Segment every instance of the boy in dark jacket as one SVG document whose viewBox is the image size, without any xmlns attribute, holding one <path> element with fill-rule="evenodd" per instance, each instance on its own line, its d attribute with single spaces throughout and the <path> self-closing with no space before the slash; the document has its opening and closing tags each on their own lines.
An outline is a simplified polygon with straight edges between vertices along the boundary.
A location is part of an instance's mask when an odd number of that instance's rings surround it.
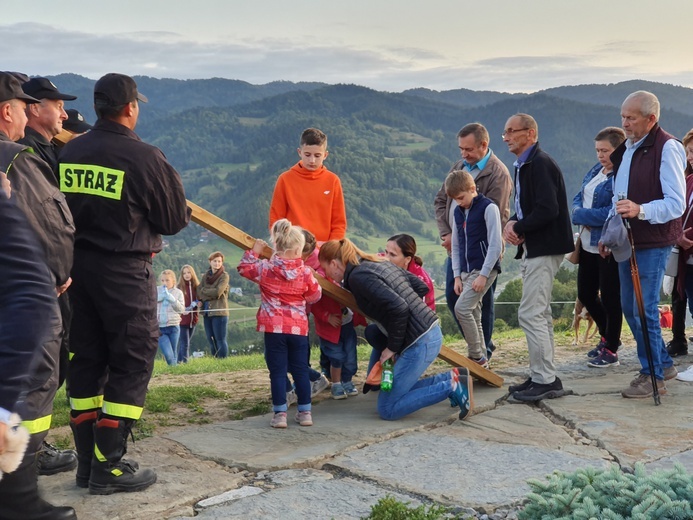
<svg viewBox="0 0 693 520">
<path fill-rule="evenodd" d="M 454 225 L 452 231 L 452 242 L 451 253 L 455 292 L 459 297 L 455 305 L 455 314 L 461 326 L 468 345 L 468 358 L 484 367 L 488 367 L 481 319 L 482 305 L 481 301 L 486 292 L 490 289 L 500 271 L 500 259 L 502 248 L 500 209 L 488 198 L 478 193 L 473 177 L 467 171 L 457 170 L 450 173 L 446 179 L 445 184 L 447 195 L 453 199 L 458 206 L 454 211 Z"/>
</svg>

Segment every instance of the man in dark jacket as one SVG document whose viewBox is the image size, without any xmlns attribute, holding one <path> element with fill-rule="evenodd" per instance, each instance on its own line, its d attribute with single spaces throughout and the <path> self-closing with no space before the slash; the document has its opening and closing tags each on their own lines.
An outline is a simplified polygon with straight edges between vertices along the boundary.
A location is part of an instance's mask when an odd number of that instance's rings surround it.
<svg viewBox="0 0 693 520">
<path fill-rule="evenodd" d="M 29 104 L 26 109 L 27 121 L 24 136 L 18 143 L 30 147 L 36 155 L 45 161 L 56 176 L 49 182 L 57 188 L 57 176 L 58 150 L 52 139 L 62 131 L 62 123 L 68 118 L 63 104 L 67 100 L 75 100 L 77 96 L 61 93 L 48 78 L 36 77 L 22 84 L 22 90 L 28 95 L 40 100 L 40 103 Z M 77 463 L 75 452 L 71 450 L 60 450 L 48 443 L 44 442 L 37 463 L 39 475 L 50 475 L 74 469 Z M 68 295 L 65 290 L 58 299 L 62 322 L 61 343 L 58 366 L 58 389 L 66 379 L 69 353 L 69 339 L 68 335 L 71 318 L 71 308 Z"/>
<path fill-rule="evenodd" d="M 94 104 L 98 119 L 92 130 L 66 144 L 60 153 L 59 172 L 61 190 L 65 193 L 76 223 L 74 279 L 70 292 L 74 312 L 70 334 L 71 361 L 68 377 L 70 390 L 71 424 L 78 454 L 77 485 L 88 488 L 93 495 L 144 490 L 156 481 L 156 473 L 124 458 L 128 434 L 134 422 L 140 419 L 158 345 L 158 323 L 156 317 L 156 277 L 152 270 L 152 255 L 162 250 L 162 234 L 173 235 L 186 226 L 190 217 L 180 176 L 159 149 L 141 141 L 134 131 L 139 115 L 139 102 L 147 102 L 130 76 L 111 73 L 99 78 L 94 87 Z"/>
<path fill-rule="evenodd" d="M 474 179 L 479 193 L 489 198 L 498 206 L 501 217 L 501 226 L 505 225 L 510 215 L 509 201 L 512 189 L 512 182 L 507 168 L 489 147 L 490 138 L 487 130 L 481 123 L 468 123 L 457 133 L 458 145 L 462 158 L 453 165 L 450 171 L 466 169 Z M 448 251 L 446 262 L 446 302 L 456 322 L 455 307 L 458 297 L 454 290 L 454 277 L 450 256 L 452 229 L 452 215 L 456 205 L 447 195 L 444 183 L 434 199 L 436 219 L 443 247 Z M 497 279 L 484 295 L 482 302 L 482 326 L 487 354 L 489 360 L 495 348 L 492 338 L 494 318 L 494 295 Z"/>
<path fill-rule="evenodd" d="M 3 285 L 3 297 L 0 301 L 0 455 L 5 451 L 4 440 L 11 412 L 18 412 L 21 416 L 27 411 L 27 392 L 36 376 L 31 367 L 39 367 L 44 343 L 49 334 L 50 321 L 45 318 L 55 311 L 55 288 L 52 276 L 46 264 L 44 253 L 24 214 L 10 199 L 4 181 L 4 174 L 0 174 L 0 242 L 0 270 L 5 278 Z M 59 520 L 76 519 L 74 509 L 67 507 L 55 507 L 41 499 L 38 493 L 35 456 L 38 443 L 32 440 L 18 468 L 14 471 L 0 476 L 0 518 L 29 520 L 49 518 Z M 0 112 L 7 108 L 0 101 Z"/>
<path fill-rule="evenodd" d="M 63 294 L 71 282 L 70 271 L 72 265 L 74 230 L 72 218 L 63 194 L 59 191 L 55 175 L 46 162 L 39 158 L 29 147 L 13 142 L 24 137 L 27 104 L 37 104 L 38 100 L 24 93 L 20 83 L 14 75 L 0 72 L 0 171 L 5 171 L 12 184 L 12 198 L 28 220 L 41 245 L 56 288 L 56 296 Z M 63 327 L 58 308 L 58 298 L 54 297 L 54 311 L 43 317 L 52 325 L 44 346 L 44 354 L 40 362 L 36 365 L 26 401 L 26 409 L 22 417 L 32 437 L 30 448 L 35 453 L 43 445 L 37 466 L 42 474 L 50 474 L 73 469 L 78 464 L 73 450 L 60 451 L 43 442 L 51 424 L 53 398 L 58 387 L 58 366 Z"/>
<path fill-rule="evenodd" d="M 24 137 L 18 142 L 31 147 L 51 168 L 55 172 L 57 171 L 58 155 L 56 147 L 51 140 L 63 130 L 63 123 L 68 117 L 64 107 L 64 101 L 77 99 L 75 96 L 59 92 L 56 86 L 47 78 L 37 77 L 30 80 L 22 85 L 23 92 L 41 101 L 36 104 L 30 104 L 27 108 L 27 124 Z"/>
<path fill-rule="evenodd" d="M 523 384 L 510 386 L 509 391 L 517 401 L 531 401 L 559 397 L 564 394 L 561 380 L 557 377 L 553 360 L 554 350 L 553 324 L 550 304 L 553 281 L 565 254 L 574 248 L 563 175 L 555 161 L 538 146 L 538 126 L 533 117 L 526 114 L 516 114 L 508 119 L 503 136 L 511 153 L 517 156 L 515 163 L 515 187 L 514 214 L 505 226 L 504 235 L 506 242 L 518 246 L 516 258 L 522 261 L 523 292 L 518 313 L 519 322 L 525 333 L 528 346 L 530 365 L 530 376 Z"/>
</svg>

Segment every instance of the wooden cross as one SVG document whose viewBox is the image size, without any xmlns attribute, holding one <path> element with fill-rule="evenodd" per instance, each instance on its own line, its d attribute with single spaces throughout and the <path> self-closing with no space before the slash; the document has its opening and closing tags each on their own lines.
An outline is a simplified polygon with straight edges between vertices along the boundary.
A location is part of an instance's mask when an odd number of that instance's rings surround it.
<svg viewBox="0 0 693 520">
<path fill-rule="evenodd" d="M 250 235 L 235 227 L 190 201 L 187 201 L 187 205 L 192 211 L 191 220 L 231 243 L 245 250 L 252 249 L 256 239 Z M 495 387 L 503 387 L 503 378 L 491 371 L 482 367 L 456 351 L 443 345 L 438 357 L 454 366 L 466 367 L 473 376 Z M 354 311 L 363 314 L 359 309 L 352 294 L 348 291 L 327 280 L 319 274 L 315 273 L 316 278 L 321 286 L 324 293 L 342 305 L 348 307 Z M 268 258 L 274 253 L 270 247 L 266 247 L 262 256 Z"/>
</svg>

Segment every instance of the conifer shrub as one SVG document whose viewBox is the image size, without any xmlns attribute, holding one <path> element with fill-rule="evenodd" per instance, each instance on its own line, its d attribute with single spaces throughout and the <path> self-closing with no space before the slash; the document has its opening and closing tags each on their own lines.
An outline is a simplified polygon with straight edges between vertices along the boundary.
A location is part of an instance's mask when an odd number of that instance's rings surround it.
<svg viewBox="0 0 693 520">
<path fill-rule="evenodd" d="M 616 464 L 607 469 L 583 468 L 571 473 L 555 471 L 544 480 L 534 479 L 527 481 L 533 491 L 527 496 L 528 502 L 518 516 L 520 520 L 623 520 L 693 520 L 693 478 L 680 463 L 675 463 L 674 468 L 669 470 L 656 470 L 648 475 L 643 463 L 636 463 L 633 474 L 624 473 Z"/>
</svg>

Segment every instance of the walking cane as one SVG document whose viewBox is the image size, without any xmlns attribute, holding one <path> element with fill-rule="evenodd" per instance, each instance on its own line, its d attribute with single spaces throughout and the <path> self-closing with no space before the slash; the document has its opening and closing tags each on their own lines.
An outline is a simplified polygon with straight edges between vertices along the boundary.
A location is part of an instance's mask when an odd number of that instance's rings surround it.
<svg viewBox="0 0 693 520">
<path fill-rule="evenodd" d="M 628 219 L 623 218 L 626 227 L 631 248 L 630 265 L 635 298 L 637 304 L 645 348 L 646 356 L 650 373 L 653 390 L 653 397 L 655 405 L 660 405 L 660 399 L 655 374 L 653 357 L 647 324 L 642 293 L 642 290 L 635 252 L 632 230 Z M 622 194 L 618 198 L 625 198 Z"/>
</svg>

